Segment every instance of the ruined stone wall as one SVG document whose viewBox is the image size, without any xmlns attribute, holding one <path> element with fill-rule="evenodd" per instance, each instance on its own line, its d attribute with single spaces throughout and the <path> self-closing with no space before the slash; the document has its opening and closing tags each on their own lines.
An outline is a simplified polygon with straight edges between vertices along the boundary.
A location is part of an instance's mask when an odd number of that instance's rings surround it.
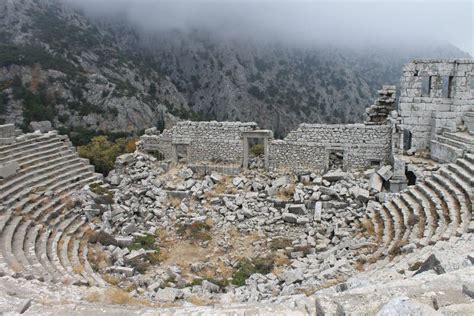
<svg viewBox="0 0 474 316">
<path fill-rule="evenodd" d="M 158 151 L 162 154 L 164 159 L 168 159 L 172 160 L 176 159 L 176 147 L 178 146 L 184 149 L 187 153 L 186 158 L 188 162 L 210 161 L 236 163 L 240 164 L 243 158 L 242 132 L 254 130 L 257 127 L 257 123 L 225 122 L 196 122 L 184 121 L 178 123 L 169 130 L 164 130 L 163 133 L 154 135 L 143 135 L 140 139 L 140 148 L 145 151 Z"/>
<path fill-rule="evenodd" d="M 329 157 L 330 153 L 335 151 L 342 152 L 343 156 L 343 168 L 347 169 L 370 166 L 371 163 L 380 162 L 388 162 L 391 151 L 391 131 L 392 129 L 390 125 L 367 125 L 361 124 L 339 125 L 301 124 L 297 130 L 290 132 L 284 140 L 276 140 L 271 143 L 270 150 L 270 163 L 273 168 L 300 171 L 308 170 L 321 171 L 329 167 Z"/>
<path fill-rule="evenodd" d="M 0 125 L 0 138 L 6 138 L 15 137 L 16 135 L 15 126 L 12 124 L 8 124 L 4 125 Z"/>
<path fill-rule="evenodd" d="M 404 66 L 401 82 L 401 93 L 399 101 L 399 113 L 401 117 L 401 128 L 409 130 L 412 135 L 411 147 L 418 149 L 428 148 L 433 134 L 439 133 L 444 130 L 454 131 L 457 126 L 461 124 L 463 113 L 474 111 L 474 100 L 470 90 L 470 82 L 474 72 L 474 61 L 470 59 L 419 59 Z"/>
</svg>

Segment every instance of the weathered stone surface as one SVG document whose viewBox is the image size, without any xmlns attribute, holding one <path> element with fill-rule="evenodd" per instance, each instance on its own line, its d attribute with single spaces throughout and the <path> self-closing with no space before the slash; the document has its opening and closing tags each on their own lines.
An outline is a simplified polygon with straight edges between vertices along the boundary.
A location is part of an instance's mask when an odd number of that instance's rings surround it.
<svg viewBox="0 0 474 316">
<path fill-rule="evenodd" d="M 10 162 L 6 164 L 0 164 L 0 179 L 6 179 L 11 177 L 16 174 L 19 169 L 19 166 L 17 162 Z"/>
<path fill-rule="evenodd" d="M 391 300 L 385 305 L 382 308 L 377 314 L 377 316 L 386 316 L 409 315 L 426 315 L 441 316 L 442 314 L 438 312 L 431 307 L 425 304 L 419 302 L 413 299 L 409 299 L 408 297 L 398 297 Z"/>
<path fill-rule="evenodd" d="M 436 257 L 433 253 L 432 255 L 431 255 L 427 258 L 416 272 L 415 275 L 423 272 L 432 270 L 438 274 L 442 274 L 446 272 L 441 264 L 441 263 Z"/>
<path fill-rule="evenodd" d="M 42 133 L 46 133 L 52 130 L 52 127 L 51 122 L 47 121 L 43 121 L 39 122 L 33 121 L 34 122 L 30 122 L 29 127 L 32 132 L 36 131 L 40 131 Z"/>
</svg>

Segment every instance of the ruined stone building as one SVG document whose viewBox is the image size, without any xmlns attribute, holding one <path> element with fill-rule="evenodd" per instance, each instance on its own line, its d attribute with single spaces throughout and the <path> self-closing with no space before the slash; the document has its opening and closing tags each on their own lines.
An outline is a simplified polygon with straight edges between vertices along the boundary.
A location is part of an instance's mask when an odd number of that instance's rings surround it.
<svg viewBox="0 0 474 316">
<path fill-rule="evenodd" d="M 282 169 L 296 172 L 307 171 L 323 171 L 337 165 L 346 170 L 379 165 L 389 163 L 394 164 L 395 170 L 407 167 L 399 159 L 399 155 L 418 155 L 428 157 L 441 162 L 449 162 L 461 156 L 473 142 L 474 101 L 472 93 L 473 59 L 420 59 L 408 64 L 404 67 L 400 85 L 400 96 L 397 105 L 395 86 L 384 86 L 375 104 L 367 108 L 367 120 L 362 124 L 337 125 L 319 124 L 301 124 L 297 130 L 292 131 L 282 140 L 273 139 L 273 133 L 269 130 L 260 130 L 255 123 L 223 122 L 180 122 L 174 127 L 159 134 L 154 130 L 141 137 L 141 146 L 145 151 L 160 151 L 165 158 L 177 162 L 182 158 L 191 163 L 200 163 L 223 162 L 244 168 L 248 167 L 249 139 L 260 139 L 264 149 L 264 166 L 268 169 Z M 398 170 L 398 174 L 403 174 L 403 170 Z"/>
</svg>

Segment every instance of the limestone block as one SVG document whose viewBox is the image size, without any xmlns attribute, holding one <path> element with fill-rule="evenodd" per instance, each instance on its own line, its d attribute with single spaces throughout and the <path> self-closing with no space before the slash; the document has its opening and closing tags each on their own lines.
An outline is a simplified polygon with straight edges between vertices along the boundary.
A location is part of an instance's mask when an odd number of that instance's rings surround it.
<svg viewBox="0 0 474 316">
<path fill-rule="evenodd" d="M 46 133 L 52 130 L 52 127 L 51 122 L 47 121 L 43 121 L 39 122 L 34 121 L 30 123 L 29 127 L 32 132 L 36 131 L 40 131 L 42 133 Z"/>
<path fill-rule="evenodd" d="M 14 175 L 19 170 L 19 166 L 17 162 L 11 162 L 11 163 L 0 165 L 0 177 L 1 179 L 5 179 L 10 177 Z"/>
</svg>

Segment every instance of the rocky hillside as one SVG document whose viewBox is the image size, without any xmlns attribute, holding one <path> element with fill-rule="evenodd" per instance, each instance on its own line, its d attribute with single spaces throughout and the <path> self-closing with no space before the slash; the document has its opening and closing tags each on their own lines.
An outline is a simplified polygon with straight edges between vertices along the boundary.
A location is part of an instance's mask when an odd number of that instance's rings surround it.
<svg viewBox="0 0 474 316">
<path fill-rule="evenodd" d="M 51 120 L 57 128 L 68 130 L 101 130 L 109 132 L 137 132 L 154 124 L 161 128 L 174 122 L 177 118 L 188 119 L 257 121 L 260 126 L 273 129 L 277 136 L 282 136 L 302 122 L 336 123 L 362 121 L 366 105 L 370 104 L 376 90 L 386 83 L 397 83 L 402 64 L 415 56 L 438 57 L 442 56 L 461 57 L 465 54 L 453 47 L 433 47 L 422 49 L 372 49 L 352 50 L 333 47 L 291 48 L 281 44 L 222 39 L 198 30 L 188 34 L 175 32 L 143 34 L 122 23 L 91 20 L 82 13 L 60 5 L 56 0 L 4 0 L 0 7 L 0 119 L 23 127 L 31 120 Z"/>
</svg>

